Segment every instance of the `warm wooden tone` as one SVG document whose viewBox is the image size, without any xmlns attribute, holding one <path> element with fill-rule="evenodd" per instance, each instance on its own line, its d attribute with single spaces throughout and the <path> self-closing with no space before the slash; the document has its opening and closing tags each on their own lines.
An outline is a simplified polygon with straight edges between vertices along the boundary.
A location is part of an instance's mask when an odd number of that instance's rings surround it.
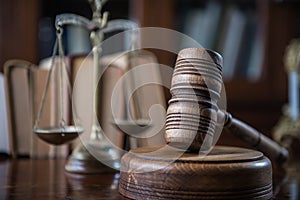
<svg viewBox="0 0 300 200">
<path fill-rule="evenodd" d="M 287 101 L 287 77 L 283 63 L 283 58 L 285 49 L 292 39 L 299 36 L 299 30 L 297 25 L 299 20 L 299 2 L 291 1 L 283 1 L 279 3 L 274 1 L 265 1 L 257 0 L 255 2 L 259 16 L 259 22 L 258 26 L 262 29 L 262 33 L 264 38 L 264 44 L 266 45 L 265 52 L 263 77 L 255 82 L 247 82 L 246 80 L 236 79 L 225 83 L 228 105 L 228 109 L 232 114 L 249 123 L 260 130 L 265 134 L 272 137 L 273 129 L 282 114 L 282 107 Z M 225 144 L 230 144 L 238 142 L 233 137 L 224 135 L 221 141 Z"/>
<path fill-rule="evenodd" d="M 38 43 L 37 45 L 38 37 L 38 28 L 39 6 L 40 1 L 36 0 L 20 1 L 22 0 L 11 0 L 9 1 L 1 1 L 0 12 L 0 71 L 3 71 L 3 65 L 7 60 L 12 59 L 23 59 L 35 63 L 37 62 L 38 52 Z"/>
<path fill-rule="evenodd" d="M 227 97 L 228 109 L 234 115 L 247 122 L 267 135 L 272 137 L 272 129 L 277 122 L 281 114 L 282 105 L 287 102 L 287 81 L 282 61 L 285 48 L 289 43 L 292 38 L 299 37 L 299 1 L 288 0 L 286 1 L 260 0 L 216 0 L 219 2 L 250 5 L 256 7 L 258 16 L 258 21 L 257 25 L 262 35 L 262 41 L 265 45 L 265 53 L 263 70 L 263 74 L 262 78 L 254 82 L 250 82 L 246 80 L 237 77 L 232 80 L 225 83 Z M 135 6 L 131 6 L 132 9 L 130 13 L 137 17 L 141 22 L 141 26 L 161 26 L 173 29 L 177 29 L 176 24 L 180 20 L 177 11 L 177 1 L 170 0 L 159 3 L 152 0 L 132 0 Z M 222 134 L 220 143 L 233 145 L 248 146 L 230 134 Z M 163 54 L 159 54 L 160 62 L 174 60 L 173 55 Z M 195 2 L 201 2 L 205 3 L 208 1 L 200 0 L 195 0 Z"/>
<path fill-rule="evenodd" d="M 179 52 L 176 63 L 172 79 L 171 90 L 172 95 L 167 112 L 166 123 L 166 132 L 165 136 L 166 140 L 170 145 L 179 147 L 183 149 L 187 149 L 198 152 L 202 145 L 211 148 L 215 131 L 215 127 L 217 120 L 217 103 L 219 99 L 222 86 L 222 65 L 221 67 L 222 58 L 218 53 L 202 48 L 188 48 Z"/>
<path fill-rule="evenodd" d="M 262 131 L 270 137 L 272 134 L 272 129 L 277 122 L 281 114 L 281 108 L 283 104 L 287 102 L 287 82 L 282 61 L 284 50 L 292 38 L 299 37 L 299 26 L 297 26 L 299 19 L 299 2 L 293 1 L 286 1 L 256 0 L 229 0 L 228 2 L 232 2 L 237 4 L 245 2 L 254 4 L 257 8 L 259 19 L 259 27 L 263 36 L 263 41 L 266 46 L 265 51 L 266 55 L 264 61 L 264 74 L 262 78 L 256 82 L 248 82 L 245 80 L 235 79 L 225 83 L 228 103 L 228 110 L 236 116 Z M 21 58 L 29 61 L 33 63 L 37 63 L 38 53 L 37 47 L 38 39 L 38 18 L 41 10 L 39 7 L 42 1 L 35 0 L 23 1 L 19 0 L 1 1 L 0 12 L 0 68 L 2 71 L 3 63 L 7 60 L 13 58 Z M 129 0 L 130 7 L 129 12 L 130 16 L 139 21 L 142 26 L 151 26 L 175 29 L 178 18 L 176 11 L 176 1 L 172 0 Z M 167 53 L 158 51 L 159 62 L 172 66 L 174 61 L 174 56 Z M 223 134 L 220 141 L 224 144 L 233 144 L 246 145 L 240 143 L 239 140 L 229 135 Z M 111 9 L 111 13 L 115 12 Z"/>
<path fill-rule="evenodd" d="M 120 193 L 127 197 L 135 199 L 237 199 L 270 199 L 272 196 L 272 170 L 270 161 L 260 152 L 246 149 L 230 147 L 216 147 L 206 156 L 200 156 L 196 153 L 185 153 L 181 150 L 175 149 L 171 147 L 166 146 L 162 147 L 147 147 L 133 150 L 126 154 L 122 159 L 122 164 L 119 187 Z"/>
<path fill-rule="evenodd" d="M 166 132 L 165 136 L 167 143 L 171 146 L 137 148 L 124 155 L 121 161 L 121 172 L 119 190 L 124 196 L 135 199 L 263 199 L 270 199 L 272 195 L 272 170 L 271 163 L 261 152 L 233 147 L 221 147 L 215 146 L 209 154 L 205 155 L 212 148 L 218 124 L 224 124 L 233 133 L 251 145 L 258 147 L 277 160 L 281 160 L 289 155 L 287 151 L 254 129 L 238 120 L 232 119 L 231 115 L 218 110 L 218 101 L 220 97 L 222 86 L 222 58 L 218 53 L 202 48 L 188 48 L 179 52 L 172 79 L 171 91 L 172 95 L 167 112 L 166 121 Z"/>
<path fill-rule="evenodd" d="M 227 128 L 233 135 L 247 143 L 249 145 L 261 151 L 267 156 L 276 162 L 280 164 L 284 163 L 287 159 L 289 155 L 288 150 L 278 144 L 274 141 L 264 135 L 250 126 L 243 122 L 237 119 L 233 118 L 230 114 L 225 112 L 219 111 L 217 116 L 224 115 L 220 118 L 227 118 L 223 121 L 225 121 L 225 128 Z"/>
<path fill-rule="evenodd" d="M 176 13 L 175 9 L 176 1 L 172 0 L 129 0 L 129 8 L 130 18 L 138 22 L 141 27 L 160 27 L 164 28 L 173 29 L 176 23 L 175 17 Z M 175 58 L 173 54 L 169 52 L 158 49 L 151 49 L 155 54 L 158 58 L 159 63 L 171 66 L 174 65 L 174 60 Z M 172 44 L 173 41 L 166 39 L 165 42 Z"/>
<path fill-rule="evenodd" d="M 212 145 L 219 135 L 216 131 L 217 123 L 221 125 L 224 123 L 233 134 L 244 141 L 248 144 L 257 148 L 263 152 L 268 156 L 279 162 L 285 161 L 288 155 L 287 150 L 281 147 L 273 141 L 246 124 L 236 119 L 232 119 L 230 114 L 222 112 L 218 107 L 218 102 L 220 98 L 222 86 L 222 58 L 218 53 L 202 48 L 188 48 L 179 52 L 172 79 L 171 91 L 172 97 L 169 103 L 166 120 L 166 140 L 169 145 L 178 147 L 185 150 L 188 149 L 195 152 L 208 150 Z"/>
<path fill-rule="evenodd" d="M 69 157 L 66 163 L 65 168 L 66 172 L 77 174 L 102 174 L 107 173 L 116 172 L 116 170 L 107 166 L 97 159 L 88 151 L 84 145 L 79 145 L 74 149 L 72 153 Z M 105 162 L 109 162 L 110 166 L 114 166 L 119 164 L 119 160 L 111 160 Z"/>
<path fill-rule="evenodd" d="M 257 7 L 259 18 L 259 26 L 263 35 L 263 40 L 266 45 L 266 53 L 264 65 L 264 76 L 256 82 L 248 82 L 244 80 L 236 79 L 225 83 L 229 110 L 232 113 L 270 136 L 273 128 L 280 116 L 283 103 L 287 102 L 287 83 L 282 61 L 284 50 L 292 38 L 299 37 L 299 26 L 297 25 L 299 20 L 299 7 L 300 5 L 298 1 L 244 0 L 229 0 L 228 2 L 232 2 L 237 4 L 245 2 L 252 3 Z M 37 63 L 38 53 L 37 47 L 38 37 L 38 18 L 41 10 L 39 7 L 42 1 L 34 0 L 25 1 L 17 0 L 1 1 L 0 12 L 0 68 L 2 71 L 3 63 L 7 60 L 13 58 L 21 58 L 29 61 L 33 63 Z M 178 18 L 176 11 L 176 1 L 172 0 L 129 0 L 130 7 L 129 12 L 130 16 L 139 21 L 142 26 L 151 26 L 175 29 Z M 173 66 L 174 56 L 166 52 L 158 52 L 159 62 Z M 228 144 L 237 144 L 238 140 L 229 135 L 223 136 L 221 142 Z M 112 9 L 110 13 L 115 13 Z"/>
<path fill-rule="evenodd" d="M 96 199 L 111 200 L 117 200 L 128 199 L 121 196 L 118 191 L 119 173 L 84 175 L 67 174 L 64 169 L 65 161 L 64 159 L 55 160 L 39 159 L 41 160 L 21 159 L 16 160 L 10 159 L 4 159 L 0 157 L 0 199 L 13 199 L 17 200 L 34 199 L 79 199 L 92 200 Z M 298 165 L 286 165 L 290 168 L 286 171 L 276 170 L 273 180 L 274 184 L 273 189 L 273 200 L 288 200 L 297 199 L 299 196 L 299 192 L 298 188 L 300 183 L 299 162 Z"/>
<path fill-rule="evenodd" d="M 78 199 L 93 200 L 97 199 L 114 200 L 128 199 L 121 196 L 118 192 L 118 183 L 119 173 L 110 173 L 98 175 L 75 175 L 66 173 L 64 169 L 65 160 L 45 160 L 47 159 L 40 160 L 20 159 L 18 160 L 4 160 L 0 161 L 0 199 L 13 199 L 17 200 L 34 199 Z"/>
</svg>

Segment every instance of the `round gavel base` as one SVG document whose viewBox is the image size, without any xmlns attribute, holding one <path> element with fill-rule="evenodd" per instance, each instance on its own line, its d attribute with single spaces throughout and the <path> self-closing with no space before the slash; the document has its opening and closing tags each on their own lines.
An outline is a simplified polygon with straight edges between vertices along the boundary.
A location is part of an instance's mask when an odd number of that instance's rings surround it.
<svg viewBox="0 0 300 200">
<path fill-rule="evenodd" d="M 123 156 L 121 162 L 121 168 L 119 184 L 119 192 L 126 197 L 134 199 L 225 199 L 272 199 L 272 169 L 270 161 L 260 152 L 244 148 L 216 146 L 207 156 L 191 153 L 187 153 L 169 146 L 163 147 L 151 147 L 139 148 L 131 151 Z"/>
</svg>

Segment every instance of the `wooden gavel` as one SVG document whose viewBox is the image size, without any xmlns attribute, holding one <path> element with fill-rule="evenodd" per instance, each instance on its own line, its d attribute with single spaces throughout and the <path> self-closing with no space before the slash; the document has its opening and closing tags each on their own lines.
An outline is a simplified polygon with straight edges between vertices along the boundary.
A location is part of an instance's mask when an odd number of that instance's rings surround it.
<svg viewBox="0 0 300 200">
<path fill-rule="evenodd" d="M 229 113 L 219 110 L 217 103 L 220 97 L 222 86 L 222 57 L 216 52 L 202 48 L 189 48 L 181 50 L 178 55 L 172 79 L 171 91 L 172 97 L 169 102 L 169 106 L 167 111 L 166 124 L 166 130 L 165 139 L 169 145 L 193 152 L 197 152 L 211 148 L 214 138 L 216 127 L 220 121 L 224 122 L 223 126 L 236 136 L 262 152 L 267 156 L 280 163 L 284 162 L 288 156 L 288 151 L 267 137 L 248 125 L 232 117 Z"/>
</svg>

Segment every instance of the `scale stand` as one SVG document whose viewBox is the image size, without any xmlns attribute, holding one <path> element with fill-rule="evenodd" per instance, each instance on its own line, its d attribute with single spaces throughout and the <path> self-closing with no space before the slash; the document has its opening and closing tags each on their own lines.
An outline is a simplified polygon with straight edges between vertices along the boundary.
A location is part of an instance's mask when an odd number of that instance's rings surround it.
<svg viewBox="0 0 300 200">
<path fill-rule="evenodd" d="M 93 10 L 93 19 L 91 20 L 75 14 L 63 14 L 56 16 L 55 26 L 57 31 L 57 40 L 54 46 L 53 51 L 50 70 L 43 95 L 40 108 L 37 117 L 33 131 L 41 139 L 48 143 L 55 145 L 59 145 L 64 144 L 78 137 L 78 135 L 84 132 L 84 130 L 80 125 L 67 125 L 67 121 L 65 118 L 66 107 L 63 75 L 67 67 L 64 55 L 62 40 L 63 27 L 66 25 L 82 26 L 91 32 L 90 37 L 93 47 L 93 57 L 94 61 L 93 70 L 94 74 L 93 81 L 93 91 L 96 91 L 100 70 L 99 62 L 101 50 L 100 46 L 105 33 L 121 30 L 134 29 L 138 28 L 137 24 L 129 20 L 114 20 L 107 22 L 108 14 L 106 11 L 101 17 L 101 11 L 103 4 L 108 0 L 88 0 Z M 120 160 L 121 154 L 118 149 L 112 145 L 103 132 L 97 120 L 97 115 L 92 115 L 92 126 L 89 140 L 87 144 L 78 146 L 72 153 L 67 162 L 65 167 L 66 171 L 74 173 L 98 173 L 111 172 L 120 169 Z M 59 103 L 57 107 L 58 112 L 60 115 L 60 121 L 53 126 L 41 127 L 39 123 L 43 110 L 46 99 L 46 97 L 50 84 L 51 77 L 56 74 L 52 71 L 56 68 L 56 64 L 55 60 L 57 51 L 59 52 L 59 98 Z M 94 94 L 92 103 L 93 109 L 97 114 L 98 108 L 98 94 Z M 65 75 L 67 82 L 69 95 L 71 96 L 71 85 L 69 79 L 69 74 Z M 77 118 L 76 110 L 73 106 L 73 120 L 75 124 Z"/>
<path fill-rule="evenodd" d="M 82 173 L 86 174 L 97 173 L 114 172 L 120 169 L 120 164 L 121 152 L 110 143 L 100 126 L 97 120 L 97 115 L 92 115 L 92 126 L 89 141 L 84 145 L 77 146 L 67 161 L 65 168 L 67 172 L 76 173 Z M 93 91 L 96 91 L 97 86 L 97 82 L 99 79 L 99 75 L 100 69 L 99 62 L 101 50 L 100 46 L 105 33 L 119 30 L 134 29 L 138 27 L 135 23 L 128 20 L 114 20 L 107 22 L 108 13 L 104 11 L 103 17 L 101 17 L 101 10 L 102 6 L 106 1 L 95 0 L 90 2 L 93 9 L 93 19 L 89 20 L 81 16 L 73 14 L 61 14 L 56 17 L 56 27 L 62 27 L 65 25 L 71 25 L 82 26 L 91 32 L 90 37 L 93 47 L 93 58 L 94 64 L 93 68 L 94 72 L 93 83 Z M 98 94 L 94 94 L 93 101 L 93 110 L 98 111 Z"/>
</svg>

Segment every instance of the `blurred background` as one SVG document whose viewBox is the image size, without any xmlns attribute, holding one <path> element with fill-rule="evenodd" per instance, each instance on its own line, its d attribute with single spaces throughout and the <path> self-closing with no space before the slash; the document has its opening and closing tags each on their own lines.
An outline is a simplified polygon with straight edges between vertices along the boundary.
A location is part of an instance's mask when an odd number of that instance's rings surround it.
<svg viewBox="0 0 300 200">
<path fill-rule="evenodd" d="M 250 124 L 267 135 L 272 136 L 273 129 L 282 114 L 282 107 L 287 101 L 287 78 L 283 63 L 284 51 L 291 40 L 300 36 L 300 1 L 290 0 L 177 0 L 109 0 L 102 10 L 110 12 L 109 19 L 123 18 L 136 20 L 142 28 L 150 26 L 168 28 L 182 32 L 192 37 L 205 47 L 220 52 L 224 58 L 224 80 L 227 97 L 227 108 L 234 116 Z M 54 21 L 56 15 L 62 13 L 75 13 L 91 19 L 92 12 L 87 0 L 0 0 L 0 70 L 3 71 L 3 65 L 6 60 L 15 58 L 24 59 L 36 64 L 42 59 L 50 56 L 55 38 Z M 160 50 L 152 50 L 158 58 L 159 62 L 170 66 L 174 66 L 176 55 Z M 228 134 L 223 134 L 221 143 L 245 146 L 239 140 Z M 83 42 L 78 52 L 72 52 L 72 48 L 68 48 L 67 54 L 88 52 L 91 45 Z M 171 96 L 166 88 L 166 102 Z M 65 41 L 67 45 L 72 46 L 71 42 Z"/>
</svg>

